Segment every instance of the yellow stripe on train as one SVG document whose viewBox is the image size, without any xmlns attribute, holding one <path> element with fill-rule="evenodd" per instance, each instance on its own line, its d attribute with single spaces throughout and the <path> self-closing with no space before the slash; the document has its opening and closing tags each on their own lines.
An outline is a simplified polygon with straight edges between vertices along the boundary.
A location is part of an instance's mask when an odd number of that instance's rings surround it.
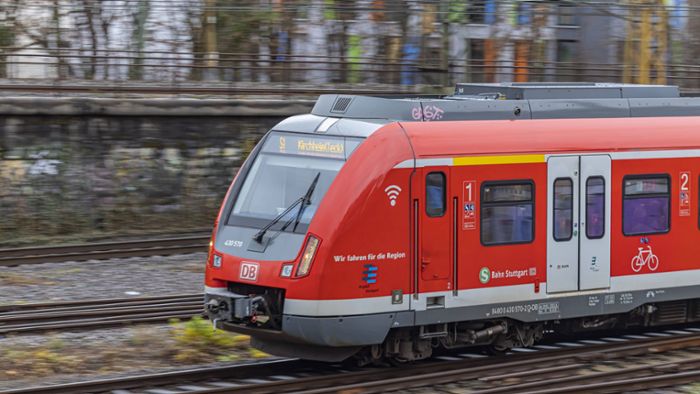
<svg viewBox="0 0 700 394">
<path fill-rule="evenodd" d="M 453 165 L 456 166 L 490 165 L 505 164 L 545 163 L 545 155 L 541 154 L 534 154 L 532 155 L 513 155 L 491 156 L 481 156 L 459 157 L 453 159 Z"/>
</svg>

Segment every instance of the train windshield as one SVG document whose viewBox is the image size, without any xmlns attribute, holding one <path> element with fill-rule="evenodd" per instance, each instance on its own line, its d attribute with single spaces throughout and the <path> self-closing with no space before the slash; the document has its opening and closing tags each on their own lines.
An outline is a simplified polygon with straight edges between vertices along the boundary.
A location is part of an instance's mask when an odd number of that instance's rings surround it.
<svg viewBox="0 0 700 394">
<path fill-rule="evenodd" d="M 267 139 L 251 168 L 241 188 L 228 221 L 228 225 L 239 225 L 251 227 L 263 227 L 306 194 L 317 175 L 318 179 L 308 205 L 305 205 L 296 232 L 305 232 L 319 205 L 338 172 L 345 162 L 350 152 L 360 143 L 356 140 L 340 137 L 321 137 L 289 133 L 273 132 Z M 283 228 L 285 223 L 290 221 L 294 224 L 300 204 L 284 216 L 270 230 L 277 230 Z M 286 231 L 293 231 L 293 225 L 287 226 Z"/>
</svg>

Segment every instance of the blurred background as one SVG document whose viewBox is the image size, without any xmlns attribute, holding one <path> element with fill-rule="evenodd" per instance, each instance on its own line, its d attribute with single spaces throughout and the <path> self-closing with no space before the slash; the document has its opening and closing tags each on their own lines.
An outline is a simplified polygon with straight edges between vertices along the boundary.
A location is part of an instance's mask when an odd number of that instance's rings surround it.
<svg viewBox="0 0 700 394">
<path fill-rule="evenodd" d="M 293 84 L 358 83 L 447 86 L 455 82 L 546 81 L 666 81 L 696 88 L 698 39 L 694 37 L 699 25 L 700 2 L 691 0 L 556 1 L 445 0 L 441 1 L 385 0 L 101 0 L 4 0 L 0 13 L 0 77 L 15 79 L 35 78 L 54 80 L 78 79 L 94 81 L 147 81 L 171 83 L 190 81 L 208 81 Z"/>
<path fill-rule="evenodd" d="M 378 0 L 2 0 L 0 8 L 0 245 L 77 242 L 130 235 L 194 232 L 209 228 L 235 171 L 260 136 L 283 117 L 308 111 L 319 93 L 404 94 L 449 93 L 456 82 L 616 82 L 678 84 L 686 95 L 700 92 L 700 38 L 700 0 L 548 1 L 443 0 L 439 1 Z"/>
</svg>

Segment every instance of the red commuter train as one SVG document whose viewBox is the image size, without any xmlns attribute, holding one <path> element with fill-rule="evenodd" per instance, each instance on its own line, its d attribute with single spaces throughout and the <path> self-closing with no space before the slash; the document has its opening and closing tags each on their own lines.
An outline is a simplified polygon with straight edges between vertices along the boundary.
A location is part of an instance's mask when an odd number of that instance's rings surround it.
<svg viewBox="0 0 700 394">
<path fill-rule="evenodd" d="M 365 362 L 383 360 L 408 361 L 429 357 L 435 347 L 485 346 L 496 351 L 534 344 L 546 330 L 573 332 L 581 330 L 700 321 L 700 116 L 700 100 L 680 97 L 676 87 L 602 84 L 459 84 L 454 96 L 426 98 L 385 98 L 338 95 L 321 96 L 311 114 L 292 117 L 275 126 L 258 144 L 233 181 L 216 222 L 206 269 L 206 309 L 217 328 L 251 335 L 253 345 L 268 353 L 333 362 L 354 356 Z"/>
</svg>

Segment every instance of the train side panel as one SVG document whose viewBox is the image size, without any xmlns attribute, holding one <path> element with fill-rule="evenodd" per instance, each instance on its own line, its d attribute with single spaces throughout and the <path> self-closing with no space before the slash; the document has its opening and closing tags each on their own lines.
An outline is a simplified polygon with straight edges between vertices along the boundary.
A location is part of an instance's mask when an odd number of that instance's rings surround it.
<svg viewBox="0 0 700 394">
<path fill-rule="evenodd" d="M 698 217 L 698 175 L 700 175 L 700 158 L 673 158 L 659 159 L 644 159 L 613 160 L 612 239 L 612 251 L 613 262 L 611 271 L 613 290 L 620 291 L 631 289 L 647 289 L 654 290 L 665 287 L 674 287 L 686 285 L 697 285 L 700 281 L 700 233 Z M 636 199 L 631 196 L 625 197 L 623 188 L 626 181 L 633 181 L 639 179 L 668 179 L 670 189 L 668 194 L 662 193 Z M 642 260 L 647 260 L 646 264 L 642 261 L 635 265 L 636 259 L 642 248 Z M 651 232 L 643 226 L 656 226 L 658 230 Z M 668 227 L 664 222 L 663 214 L 668 214 Z M 646 257 L 646 253 L 656 257 L 652 260 Z M 628 223 L 623 226 L 623 217 Z"/>
</svg>

